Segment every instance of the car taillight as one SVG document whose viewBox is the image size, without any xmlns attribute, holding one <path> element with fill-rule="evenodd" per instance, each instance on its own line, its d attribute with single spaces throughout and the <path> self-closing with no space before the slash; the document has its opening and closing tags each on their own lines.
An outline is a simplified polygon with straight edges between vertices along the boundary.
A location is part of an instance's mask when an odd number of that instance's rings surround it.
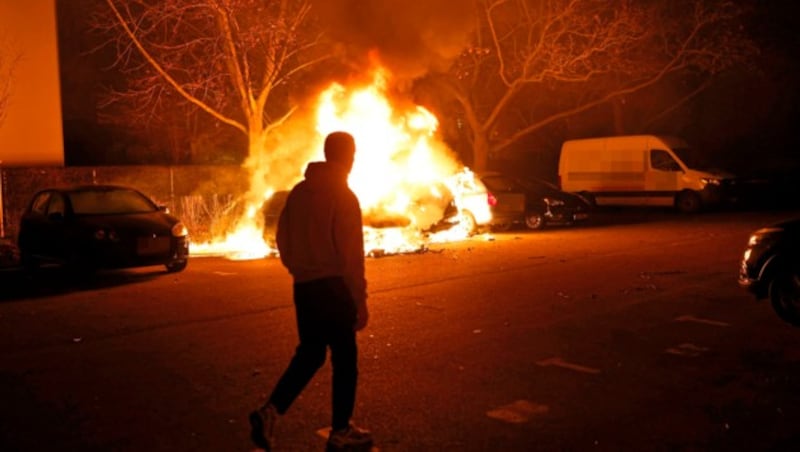
<svg viewBox="0 0 800 452">
<path fill-rule="evenodd" d="M 489 206 L 493 207 L 497 205 L 497 199 L 491 192 L 487 193 L 487 202 Z"/>
</svg>

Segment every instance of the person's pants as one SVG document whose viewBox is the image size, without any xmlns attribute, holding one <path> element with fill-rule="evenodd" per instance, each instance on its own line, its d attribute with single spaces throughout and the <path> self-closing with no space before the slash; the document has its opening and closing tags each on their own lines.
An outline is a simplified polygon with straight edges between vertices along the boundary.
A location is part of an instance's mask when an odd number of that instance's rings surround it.
<svg viewBox="0 0 800 452">
<path fill-rule="evenodd" d="M 325 361 L 328 346 L 331 350 L 332 376 L 332 429 L 342 429 L 348 426 L 354 407 L 357 379 L 357 348 L 354 327 L 356 319 L 356 308 L 351 295 L 342 278 L 333 277 L 294 284 L 294 299 L 299 337 L 300 342 L 288 367 L 278 382 L 269 400 L 281 415 L 285 413 Z"/>
</svg>

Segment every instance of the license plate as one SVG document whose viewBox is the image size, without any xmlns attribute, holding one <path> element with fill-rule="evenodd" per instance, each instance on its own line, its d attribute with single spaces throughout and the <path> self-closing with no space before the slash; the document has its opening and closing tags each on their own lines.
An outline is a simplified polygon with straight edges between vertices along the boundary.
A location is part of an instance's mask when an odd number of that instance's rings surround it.
<svg viewBox="0 0 800 452">
<path fill-rule="evenodd" d="M 155 255 L 168 253 L 170 249 L 170 237 L 139 237 L 137 245 L 137 253 L 140 255 Z"/>
</svg>

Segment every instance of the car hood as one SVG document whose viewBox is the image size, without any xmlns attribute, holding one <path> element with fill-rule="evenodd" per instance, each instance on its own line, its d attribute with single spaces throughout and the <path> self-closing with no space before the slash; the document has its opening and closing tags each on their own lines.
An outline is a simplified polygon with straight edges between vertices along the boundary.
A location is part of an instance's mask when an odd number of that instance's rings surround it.
<svg viewBox="0 0 800 452">
<path fill-rule="evenodd" d="M 91 227 L 104 228 L 110 228 L 141 233 L 150 233 L 160 235 L 171 235 L 171 229 L 178 221 L 178 219 L 162 212 L 143 213 L 118 215 L 88 215 L 75 217 L 78 223 Z"/>
<path fill-rule="evenodd" d="M 687 174 L 692 176 L 697 179 L 704 178 L 719 179 L 723 180 L 728 179 L 734 179 L 735 175 L 729 172 L 723 170 L 717 169 L 702 170 L 688 169 Z"/>
</svg>

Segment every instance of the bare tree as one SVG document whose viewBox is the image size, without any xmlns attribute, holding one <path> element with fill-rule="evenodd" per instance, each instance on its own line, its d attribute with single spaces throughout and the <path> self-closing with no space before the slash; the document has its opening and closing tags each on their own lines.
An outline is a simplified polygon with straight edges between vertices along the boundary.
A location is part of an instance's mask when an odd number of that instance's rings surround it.
<svg viewBox="0 0 800 452">
<path fill-rule="evenodd" d="M 115 65 L 128 77 L 111 92 L 104 105 L 126 104 L 124 120 L 142 124 L 171 115 L 177 124 L 182 116 L 202 112 L 246 136 L 250 155 L 262 152 L 268 135 L 294 112 L 294 108 L 288 100 L 287 87 L 292 80 L 325 56 L 314 52 L 320 38 L 310 17 L 310 4 L 305 0 L 107 0 L 92 20 L 93 29 L 107 32 L 116 54 Z"/>
<path fill-rule="evenodd" d="M 687 95 L 706 86 L 710 78 L 745 58 L 754 48 L 741 32 L 738 21 L 743 12 L 736 2 L 727 0 L 677 0 L 668 2 L 648 0 L 477 0 L 482 8 L 481 25 L 476 32 L 473 45 L 464 51 L 448 73 L 432 76 L 425 80 L 454 99 L 464 120 L 473 153 L 473 166 L 477 169 L 485 168 L 491 155 L 503 152 L 522 138 L 555 122 L 586 111 L 615 99 L 638 92 L 675 76 L 686 75 L 695 85 L 687 87 Z"/>
</svg>

